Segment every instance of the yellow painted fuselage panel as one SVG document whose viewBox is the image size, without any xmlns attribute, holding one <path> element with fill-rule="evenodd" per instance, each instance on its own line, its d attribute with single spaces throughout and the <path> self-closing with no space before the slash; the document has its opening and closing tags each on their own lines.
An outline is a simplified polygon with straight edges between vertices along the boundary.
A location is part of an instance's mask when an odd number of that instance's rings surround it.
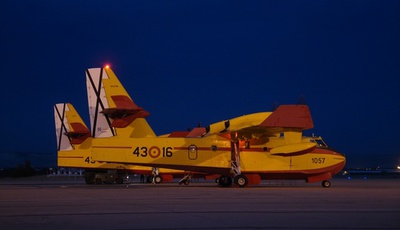
<svg viewBox="0 0 400 230">
<path fill-rule="evenodd" d="M 217 135 L 213 135 L 208 137 L 198 138 L 121 138 L 93 139 L 92 146 L 92 156 L 94 160 L 102 162 L 108 162 L 134 164 L 157 166 L 178 169 L 187 170 L 194 166 L 198 170 L 205 172 L 210 172 L 210 168 L 224 169 L 228 171 L 231 167 L 231 141 Z M 282 138 L 276 137 L 271 137 L 268 142 L 263 145 L 252 145 L 247 149 L 242 141 L 240 145 L 240 163 L 242 173 L 255 173 L 282 172 L 297 171 L 302 173 L 313 172 L 334 166 L 345 161 L 344 156 L 333 151 L 317 148 L 310 144 L 309 139 L 305 138 L 303 140 L 306 144 L 298 146 L 307 146 L 308 149 L 300 149 L 301 151 L 274 152 L 273 149 L 283 147 L 285 142 Z"/>
<path fill-rule="evenodd" d="M 58 158 L 57 156 L 58 167 L 74 168 L 91 169 L 112 170 L 119 169 L 123 169 L 139 173 L 147 173 L 151 174 L 152 170 L 152 167 L 146 166 L 141 166 L 129 164 L 122 164 L 110 163 L 103 161 L 97 161 L 92 158 L 93 149 L 91 146 L 92 142 L 92 138 L 89 138 L 80 145 L 75 145 L 74 150 L 58 151 Z M 160 168 L 159 173 L 183 174 L 184 172 L 179 170 Z"/>
</svg>

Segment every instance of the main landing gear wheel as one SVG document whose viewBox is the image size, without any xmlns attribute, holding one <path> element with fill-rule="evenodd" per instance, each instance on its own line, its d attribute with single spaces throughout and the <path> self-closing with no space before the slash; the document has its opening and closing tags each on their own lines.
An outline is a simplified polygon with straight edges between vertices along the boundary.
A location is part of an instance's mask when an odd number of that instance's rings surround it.
<svg viewBox="0 0 400 230">
<path fill-rule="evenodd" d="M 322 186 L 325 188 L 329 188 L 331 186 L 331 182 L 327 180 L 323 180 L 325 181 L 322 181 Z"/>
<path fill-rule="evenodd" d="M 231 176 L 221 176 L 218 181 L 219 185 L 223 187 L 228 187 L 232 185 L 232 180 Z"/>
<path fill-rule="evenodd" d="M 234 177 L 234 184 L 240 187 L 246 187 L 248 183 L 248 178 L 244 175 L 241 174 Z"/>
<path fill-rule="evenodd" d="M 154 178 L 154 182 L 157 184 L 161 183 L 162 181 L 162 177 L 160 175 L 156 175 Z"/>
</svg>

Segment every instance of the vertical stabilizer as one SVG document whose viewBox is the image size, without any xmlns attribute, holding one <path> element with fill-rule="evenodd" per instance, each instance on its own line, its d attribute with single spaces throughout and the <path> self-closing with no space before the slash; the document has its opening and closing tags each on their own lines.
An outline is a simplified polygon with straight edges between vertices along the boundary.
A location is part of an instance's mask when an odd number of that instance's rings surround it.
<svg viewBox="0 0 400 230">
<path fill-rule="evenodd" d="M 84 141 L 90 136 L 90 132 L 85 124 L 73 106 L 69 103 L 59 103 L 54 106 L 54 111 L 56 131 L 57 143 L 57 151 L 73 150 L 73 144 L 80 144 Z"/>
<path fill-rule="evenodd" d="M 91 130 L 91 136 L 96 138 L 99 137 L 108 137 L 115 136 L 114 130 L 111 126 L 111 120 L 107 117 L 100 113 L 100 112 L 109 107 L 108 101 L 106 97 L 102 80 L 104 78 L 108 78 L 107 74 L 103 68 L 94 68 L 86 70 L 86 81 L 88 100 Z"/>
<path fill-rule="evenodd" d="M 108 137 L 120 135 L 134 137 L 144 137 L 155 136 L 153 131 L 144 118 L 148 117 L 150 114 L 135 104 L 127 92 L 114 73 L 110 68 L 94 68 L 86 70 L 86 77 L 89 109 L 92 137 Z M 136 120 L 141 120 L 140 126 L 136 125 L 139 122 L 133 122 Z"/>
</svg>

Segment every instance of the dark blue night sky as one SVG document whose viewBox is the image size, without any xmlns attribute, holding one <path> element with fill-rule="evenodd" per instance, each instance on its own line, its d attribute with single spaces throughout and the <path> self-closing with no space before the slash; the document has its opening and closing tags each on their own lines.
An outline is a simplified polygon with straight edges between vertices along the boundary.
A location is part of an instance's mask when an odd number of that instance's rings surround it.
<svg viewBox="0 0 400 230">
<path fill-rule="evenodd" d="M 55 165 L 56 141 L 52 106 L 56 103 L 71 102 L 88 124 L 88 115 L 84 69 L 109 64 L 137 104 L 152 113 L 148 120 L 157 135 L 196 126 L 200 121 L 204 125 L 249 113 L 272 110 L 276 104 L 291 104 L 306 102 L 310 107 L 315 127 L 305 133 L 323 136 L 328 145 L 347 155 L 349 167 L 395 167 L 400 161 L 400 1 L 152 1 L 17 1 L 2 2 L 0 9 L 0 37 L 1 111 L 0 154 L 1 166 L 13 165 L 17 154 L 22 160 L 26 153 L 51 156 Z"/>
</svg>

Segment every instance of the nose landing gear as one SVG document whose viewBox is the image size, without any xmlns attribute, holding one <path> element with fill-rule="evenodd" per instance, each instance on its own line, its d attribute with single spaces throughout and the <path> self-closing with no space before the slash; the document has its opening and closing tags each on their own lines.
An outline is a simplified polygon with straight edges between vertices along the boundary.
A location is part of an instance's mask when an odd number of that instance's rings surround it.
<svg viewBox="0 0 400 230">
<path fill-rule="evenodd" d="M 322 187 L 327 188 L 329 188 L 331 186 L 331 182 L 327 180 L 323 180 L 325 181 L 322 181 Z"/>
</svg>

